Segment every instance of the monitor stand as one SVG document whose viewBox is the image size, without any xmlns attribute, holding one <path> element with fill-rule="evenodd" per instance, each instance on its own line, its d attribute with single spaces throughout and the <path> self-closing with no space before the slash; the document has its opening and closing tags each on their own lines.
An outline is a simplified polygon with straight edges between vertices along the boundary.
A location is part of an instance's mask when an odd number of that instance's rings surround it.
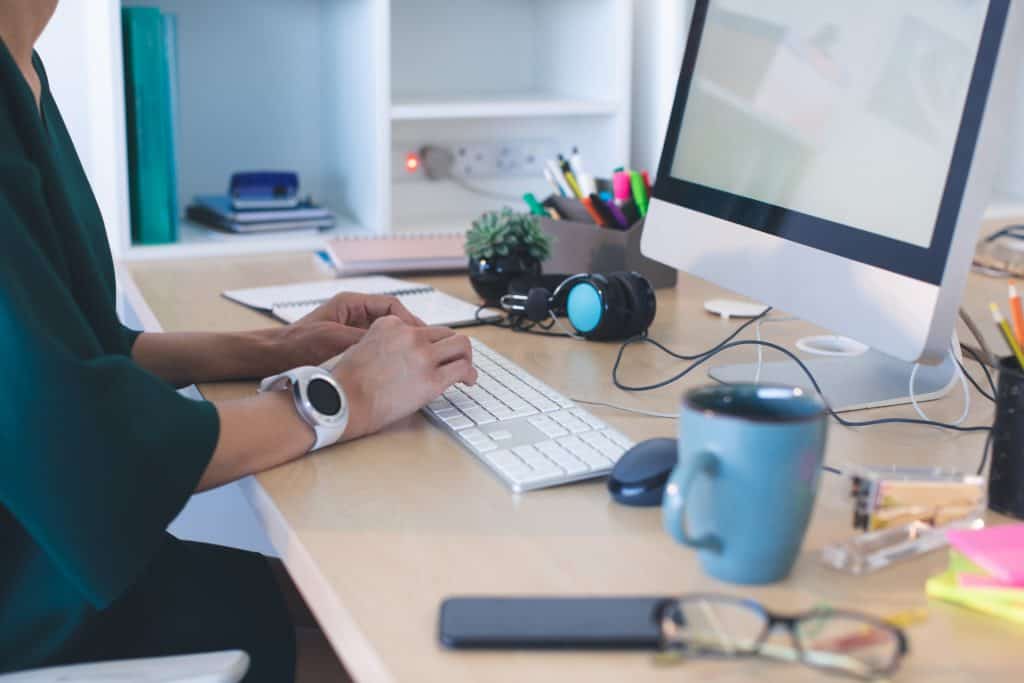
<svg viewBox="0 0 1024 683">
<path fill-rule="evenodd" d="M 852 356 L 800 358 L 815 376 L 829 405 L 837 412 L 889 406 L 909 403 L 909 380 L 914 364 L 896 359 L 871 349 Z M 918 403 L 942 398 L 957 384 L 957 366 L 948 353 L 940 365 L 920 365 L 915 378 L 915 397 Z M 763 383 L 784 384 L 814 390 L 805 373 L 790 359 L 762 363 L 758 382 Z M 754 382 L 757 377 L 757 363 L 713 367 L 708 374 L 717 381 L 728 384 Z M 778 353 L 765 349 L 765 355 Z"/>
</svg>

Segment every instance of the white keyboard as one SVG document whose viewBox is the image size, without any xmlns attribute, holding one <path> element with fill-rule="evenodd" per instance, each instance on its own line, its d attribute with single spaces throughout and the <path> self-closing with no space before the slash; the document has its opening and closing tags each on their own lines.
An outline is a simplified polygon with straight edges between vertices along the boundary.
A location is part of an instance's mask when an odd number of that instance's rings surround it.
<svg viewBox="0 0 1024 683">
<path fill-rule="evenodd" d="M 476 386 L 455 385 L 424 409 L 425 413 L 494 471 L 507 485 L 517 492 L 546 487 L 607 475 L 622 454 L 632 446 L 633 442 L 564 396 L 477 340 L 472 339 L 474 363 L 479 375 Z"/>
</svg>

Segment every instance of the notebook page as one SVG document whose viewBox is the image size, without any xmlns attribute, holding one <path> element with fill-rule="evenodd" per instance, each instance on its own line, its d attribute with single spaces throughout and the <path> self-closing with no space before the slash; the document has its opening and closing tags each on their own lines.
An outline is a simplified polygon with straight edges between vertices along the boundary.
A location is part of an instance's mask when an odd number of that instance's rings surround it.
<svg viewBox="0 0 1024 683">
<path fill-rule="evenodd" d="M 456 327 L 477 323 L 477 306 L 446 294 L 435 290 L 425 290 L 398 295 L 398 299 L 411 313 L 424 321 L 427 325 Z M 319 304 L 308 303 L 287 305 L 273 308 L 272 313 L 280 319 L 288 323 L 292 323 L 311 313 Z M 500 317 L 492 311 L 482 315 L 480 320 L 491 320 Z"/>
<path fill-rule="evenodd" d="M 261 310 L 270 311 L 278 307 L 304 303 L 317 304 L 327 301 L 337 294 L 348 291 L 369 294 L 397 294 L 410 291 L 428 291 L 432 288 L 425 285 L 384 276 L 369 276 L 325 280 L 269 287 L 264 287 L 224 291 L 224 296 L 237 302 Z"/>
</svg>

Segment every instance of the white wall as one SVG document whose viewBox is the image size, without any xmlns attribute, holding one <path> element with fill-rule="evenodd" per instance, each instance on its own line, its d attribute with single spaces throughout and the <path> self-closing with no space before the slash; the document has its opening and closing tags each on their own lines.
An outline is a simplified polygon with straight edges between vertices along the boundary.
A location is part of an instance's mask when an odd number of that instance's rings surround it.
<svg viewBox="0 0 1024 683">
<path fill-rule="evenodd" d="M 116 54 L 120 53 L 121 39 L 119 3 L 96 0 L 63 0 L 36 47 L 45 65 L 52 91 L 94 191 L 106 225 L 115 257 L 121 252 L 120 240 L 114 238 L 116 226 L 127 225 L 127 203 L 122 201 L 127 191 L 124 181 L 127 165 L 123 108 L 115 105 L 123 96 L 123 75 L 120 70 L 120 62 L 111 51 L 94 49 L 96 45 L 116 45 Z"/>
<path fill-rule="evenodd" d="M 652 175 L 656 172 L 678 79 L 688 28 L 692 0 L 637 0 L 634 25 L 633 128 L 631 162 L 634 167 L 649 170 Z"/>
</svg>

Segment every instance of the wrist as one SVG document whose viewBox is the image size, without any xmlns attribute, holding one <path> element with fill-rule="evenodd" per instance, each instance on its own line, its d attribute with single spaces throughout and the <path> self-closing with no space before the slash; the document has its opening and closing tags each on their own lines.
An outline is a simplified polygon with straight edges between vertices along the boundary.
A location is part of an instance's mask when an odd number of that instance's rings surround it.
<svg viewBox="0 0 1024 683">
<path fill-rule="evenodd" d="M 341 363 L 331 372 L 335 379 L 342 388 L 348 401 L 349 417 L 345 432 L 342 437 L 341 441 L 350 441 L 361 437 L 371 432 L 372 394 L 363 384 L 355 373 L 350 372 L 347 364 Z"/>
<path fill-rule="evenodd" d="M 286 415 L 282 428 L 279 433 L 286 443 L 282 445 L 287 452 L 293 452 L 297 455 L 307 454 L 314 446 L 316 439 L 315 431 L 299 414 L 296 409 L 290 391 L 276 391 L 259 394 L 257 399 L 265 402 L 269 405 L 275 406 L 274 411 Z"/>
</svg>

